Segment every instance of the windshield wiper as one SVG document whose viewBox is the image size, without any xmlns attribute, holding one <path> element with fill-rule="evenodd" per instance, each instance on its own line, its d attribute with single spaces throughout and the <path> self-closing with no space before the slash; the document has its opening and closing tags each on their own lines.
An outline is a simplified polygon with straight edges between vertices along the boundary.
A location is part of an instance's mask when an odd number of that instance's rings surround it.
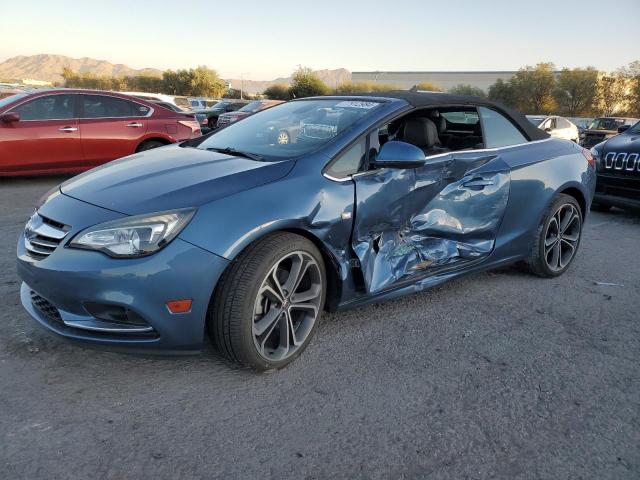
<svg viewBox="0 0 640 480">
<path fill-rule="evenodd" d="M 207 150 L 236 156 L 243 157 L 258 161 L 263 161 L 264 159 L 263 157 L 257 154 L 249 152 L 240 151 L 235 149 L 231 147 L 220 148 L 214 147 L 208 147 Z"/>
</svg>

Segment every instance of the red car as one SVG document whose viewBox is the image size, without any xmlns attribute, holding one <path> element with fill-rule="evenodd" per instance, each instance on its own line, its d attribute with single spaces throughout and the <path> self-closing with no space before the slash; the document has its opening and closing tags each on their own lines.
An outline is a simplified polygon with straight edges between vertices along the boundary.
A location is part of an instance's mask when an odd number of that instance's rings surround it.
<svg viewBox="0 0 640 480">
<path fill-rule="evenodd" d="M 201 135 L 199 124 L 191 114 L 179 113 L 127 95 L 92 90 L 58 89 L 17 94 L 0 100 L 0 176 L 32 175 L 81 172 L 110 161 L 140 151 L 196 137 Z"/>
</svg>

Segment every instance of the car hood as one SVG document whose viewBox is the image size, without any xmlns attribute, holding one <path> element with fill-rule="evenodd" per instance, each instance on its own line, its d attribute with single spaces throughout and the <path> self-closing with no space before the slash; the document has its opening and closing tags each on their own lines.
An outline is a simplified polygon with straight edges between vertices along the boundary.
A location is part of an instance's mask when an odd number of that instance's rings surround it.
<svg viewBox="0 0 640 480">
<path fill-rule="evenodd" d="M 289 173 L 296 161 L 264 162 L 193 148 L 184 148 L 174 145 L 139 153 L 101 166 L 71 179 L 61 185 L 62 193 L 73 198 L 121 213 L 131 215 L 188 207 L 196 207 L 229 195 L 280 179 Z"/>
<path fill-rule="evenodd" d="M 604 154 L 611 152 L 622 153 L 640 153 L 640 134 L 625 134 L 616 135 L 616 136 L 606 141 L 602 150 Z"/>
<path fill-rule="evenodd" d="M 603 134 L 607 136 L 616 135 L 618 134 L 617 130 L 613 130 L 593 129 L 585 129 L 583 130 L 584 134 Z"/>
</svg>

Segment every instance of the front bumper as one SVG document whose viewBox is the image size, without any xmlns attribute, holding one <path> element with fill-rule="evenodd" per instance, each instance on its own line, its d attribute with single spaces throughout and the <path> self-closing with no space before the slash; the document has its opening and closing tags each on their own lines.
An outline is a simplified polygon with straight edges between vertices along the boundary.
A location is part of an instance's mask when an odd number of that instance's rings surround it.
<svg viewBox="0 0 640 480">
<path fill-rule="evenodd" d="M 22 304 L 29 314 L 44 328 L 67 339 L 99 345 L 115 350 L 172 353 L 200 350 L 204 340 L 206 314 L 213 289 L 229 261 L 178 238 L 154 255 L 135 259 L 115 259 L 99 252 L 66 248 L 66 239 L 47 258 L 37 259 L 28 254 L 22 234 L 17 247 L 17 263 L 18 273 L 23 282 L 21 289 Z M 106 322 L 91 315 L 87 307 L 93 304 L 117 308 L 133 312 L 140 323 L 151 328 L 140 328 Z M 93 210 L 97 218 L 104 210 L 61 195 L 54 203 L 66 208 L 56 216 L 57 208 L 46 205 L 42 208 L 49 216 L 75 226 L 72 212 Z M 172 315 L 166 307 L 166 301 L 192 299 L 191 311 Z M 72 238 L 78 229 L 74 229 L 67 238 Z"/>
<path fill-rule="evenodd" d="M 617 175 L 602 173 L 599 172 L 597 178 L 597 184 L 594 198 L 594 202 L 598 204 L 614 206 L 624 208 L 640 209 L 640 175 Z"/>
</svg>

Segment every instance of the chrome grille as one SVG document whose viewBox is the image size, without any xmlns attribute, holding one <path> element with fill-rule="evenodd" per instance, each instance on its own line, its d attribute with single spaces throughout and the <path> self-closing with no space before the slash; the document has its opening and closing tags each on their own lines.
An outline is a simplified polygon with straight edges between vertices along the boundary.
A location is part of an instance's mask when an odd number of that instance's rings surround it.
<svg viewBox="0 0 640 480">
<path fill-rule="evenodd" d="M 34 307 L 49 319 L 57 323 L 63 323 L 61 316 L 58 309 L 52 304 L 47 300 L 42 297 L 35 292 L 31 290 L 31 300 Z"/>
<path fill-rule="evenodd" d="M 25 247 L 29 255 L 37 259 L 43 259 L 50 255 L 62 241 L 67 234 L 71 227 L 42 216 L 36 212 L 30 218 L 25 228 Z"/>
</svg>

